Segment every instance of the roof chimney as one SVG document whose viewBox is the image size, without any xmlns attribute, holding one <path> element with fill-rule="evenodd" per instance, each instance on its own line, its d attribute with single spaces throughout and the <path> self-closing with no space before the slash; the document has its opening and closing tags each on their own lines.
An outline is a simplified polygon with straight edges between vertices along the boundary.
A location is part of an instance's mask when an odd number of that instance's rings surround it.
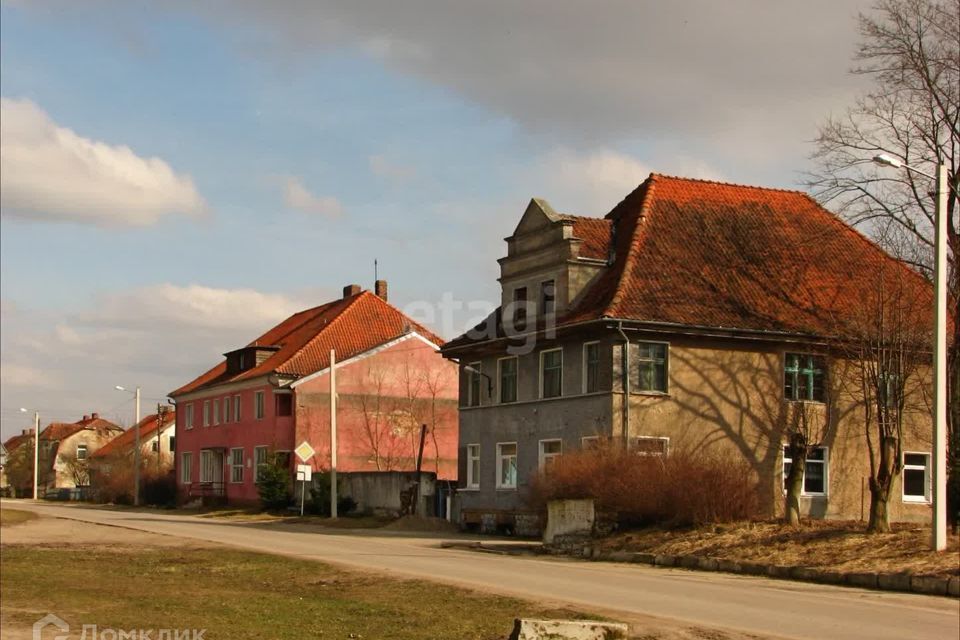
<svg viewBox="0 0 960 640">
<path fill-rule="evenodd" d="M 343 287 L 343 299 L 359 294 L 362 290 L 359 284 L 351 284 Z"/>
<path fill-rule="evenodd" d="M 84 414 L 81 421 L 88 421 L 89 419 L 89 415 L 85 414 Z"/>
<path fill-rule="evenodd" d="M 22 431 L 22 435 L 24 436 L 28 436 L 33 434 L 33 430 L 34 429 L 31 428 L 27 429 L 23 429 Z"/>
<path fill-rule="evenodd" d="M 97 412 L 93 412 L 91 415 L 91 419 L 94 420 L 95 420 L 99 419 L 99 415 Z"/>
<path fill-rule="evenodd" d="M 384 301 L 388 301 L 388 289 L 387 280 L 375 280 L 375 294 Z"/>
</svg>

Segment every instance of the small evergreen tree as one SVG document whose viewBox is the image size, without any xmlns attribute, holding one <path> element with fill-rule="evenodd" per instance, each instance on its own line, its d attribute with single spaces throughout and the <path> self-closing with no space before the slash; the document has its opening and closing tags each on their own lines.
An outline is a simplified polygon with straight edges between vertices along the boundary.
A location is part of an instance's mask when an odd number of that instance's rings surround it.
<svg viewBox="0 0 960 640">
<path fill-rule="evenodd" d="M 268 458 L 267 462 L 261 465 L 258 470 L 258 492 L 262 507 L 266 510 L 276 510 L 286 508 L 291 500 L 290 474 L 288 468 L 280 463 L 278 456 L 271 454 Z"/>
</svg>

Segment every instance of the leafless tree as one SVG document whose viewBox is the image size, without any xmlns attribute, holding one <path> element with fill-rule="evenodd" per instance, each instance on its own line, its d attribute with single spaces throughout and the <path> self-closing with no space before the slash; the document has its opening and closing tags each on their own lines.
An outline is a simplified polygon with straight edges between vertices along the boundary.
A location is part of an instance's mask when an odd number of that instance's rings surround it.
<svg viewBox="0 0 960 640">
<path fill-rule="evenodd" d="M 63 464 L 64 468 L 70 475 L 76 487 L 81 487 L 90 485 L 90 465 L 87 459 L 79 457 L 76 451 L 63 452 L 58 454 L 59 461 Z"/>
<path fill-rule="evenodd" d="M 784 522 L 792 526 L 800 526 L 801 520 L 800 499 L 803 489 L 805 470 L 808 456 L 812 448 L 823 441 L 827 421 L 825 416 L 819 414 L 815 405 L 805 402 L 795 402 L 789 404 L 789 413 L 787 417 L 786 438 L 787 442 L 786 450 L 791 460 L 790 470 L 784 480 L 785 486 L 785 499 Z"/>
</svg>

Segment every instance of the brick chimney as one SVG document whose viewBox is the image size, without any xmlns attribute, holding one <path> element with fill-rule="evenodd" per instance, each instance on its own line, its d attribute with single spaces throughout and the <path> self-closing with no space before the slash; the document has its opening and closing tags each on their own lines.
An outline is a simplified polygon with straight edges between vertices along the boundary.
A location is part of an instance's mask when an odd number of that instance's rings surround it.
<svg viewBox="0 0 960 640">
<path fill-rule="evenodd" d="M 95 420 L 99 419 L 99 415 L 97 412 L 93 412 L 91 415 L 91 419 L 94 420 Z"/>
<path fill-rule="evenodd" d="M 386 280 L 375 280 L 375 294 L 384 301 L 388 301 L 388 286 Z"/>
<path fill-rule="evenodd" d="M 362 289 L 358 284 L 351 284 L 343 287 L 343 299 L 356 295 L 360 293 Z"/>
<path fill-rule="evenodd" d="M 85 414 L 84 414 L 81 421 L 85 421 L 89 420 L 89 415 Z"/>
<path fill-rule="evenodd" d="M 33 435 L 33 431 L 35 431 L 31 428 L 27 429 L 23 429 L 22 431 L 22 435 L 24 436 L 28 436 Z"/>
</svg>

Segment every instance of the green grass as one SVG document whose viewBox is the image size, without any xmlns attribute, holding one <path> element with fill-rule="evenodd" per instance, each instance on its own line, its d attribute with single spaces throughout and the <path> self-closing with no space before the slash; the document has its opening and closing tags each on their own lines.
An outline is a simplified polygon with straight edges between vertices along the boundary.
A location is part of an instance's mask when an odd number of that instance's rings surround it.
<svg viewBox="0 0 960 640">
<path fill-rule="evenodd" d="M 6 527 L 22 523 L 37 518 L 36 514 L 32 512 L 5 508 L 0 508 L 0 527 Z"/>
<path fill-rule="evenodd" d="M 399 640 L 472 639 L 505 638 L 510 632 L 514 617 L 590 617 L 570 610 L 547 609 L 512 598 L 489 595 L 422 581 L 392 579 L 377 575 L 338 569 L 322 564 L 229 549 L 148 549 L 94 546 L 34 547 L 11 545 L 3 547 L 0 592 L 3 603 L 3 624 L 26 629 L 40 617 L 52 611 L 79 629 L 83 623 L 118 629 L 206 628 L 206 638 L 262 638 L 266 639 L 339 638 L 394 638 Z"/>
</svg>

